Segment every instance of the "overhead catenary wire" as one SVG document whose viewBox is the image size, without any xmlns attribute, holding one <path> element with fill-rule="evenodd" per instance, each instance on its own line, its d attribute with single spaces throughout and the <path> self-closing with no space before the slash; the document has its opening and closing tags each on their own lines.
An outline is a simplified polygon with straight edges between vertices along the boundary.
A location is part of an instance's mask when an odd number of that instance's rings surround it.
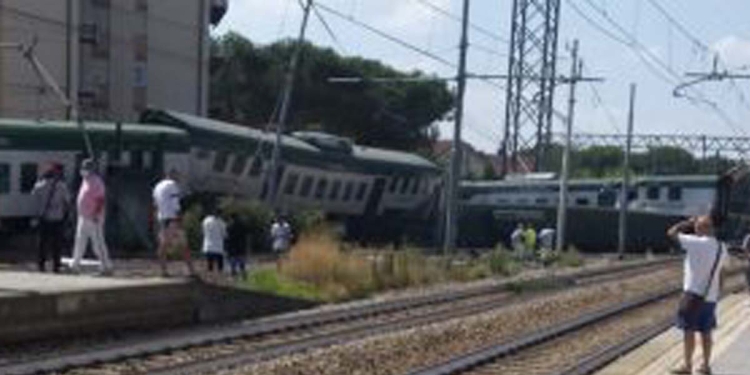
<svg viewBox="0 0 750 375">
<path fill-rule="evenodd" d="M 672 85 L 677 84 L 682 77 L 677 73 L 662 60 L 646 47 L 636 38 L 616 21 L 611 17 L 609 13 L 593 2 L 593 0 L 584 0 L 589 7 L 595 11 L 605 20 L 622 34 L 627 39 L 619 38 L 612 38 L 615 40 L 622 43 L 633 51 L 649 69 L 653 73 Z M 730 116 L 714 102 L 707 99 L 703 93 L 699 90 L 691 89 L 696 93 L 697 97 L 684 97 L 694 104 L 701 103 L 705 105 L 719 117 L 735 134 L 739 133 L 746 134 L 746 132 L 733 121 Z M 657 64 L 663 71 L 654 70 L 647 61 L 650 60 Z M 586 22 L 591 22 L 592 18 L 585 18 Z M 572 4 L 574 0 L 567 0 L 568 4 Z M 596 27 L 600 32 L 602 27 Z M 606 33 L 610 38 L 612 33 Z"/>
<path fill-rule="evenodd" d="M 434 12 L 454 21 L 458 23 L 462 23 L 462 17 L 453 13 L 426 0 L 413 0 Z M 505 43 L 509 43 L 509 40 L 485 28 L 475 24 L 476 23 L 469 22 L 469 28 L 491 39 Z"/>
</svg>

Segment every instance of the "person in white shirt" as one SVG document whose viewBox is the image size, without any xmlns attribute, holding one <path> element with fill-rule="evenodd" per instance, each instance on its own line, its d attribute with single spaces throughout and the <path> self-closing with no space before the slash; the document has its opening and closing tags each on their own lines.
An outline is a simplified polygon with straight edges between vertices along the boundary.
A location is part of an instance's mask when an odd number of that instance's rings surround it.
<svg viewBox="0 0 750 375">
<path fill-rule="evenodd" d="M 282 253 L 286 252 L 289 248 L 291 243 L 292 236 L 292 232 L 291 227 L 288 222 L 281 217 L 277 217 L 277 218 L 272 225 L 271 230 L 272 248 L 275 253 Z"/>
<path fill-rule="evenodd" d="M 549 227 L 544 227 L 539 233 L 539 241 L 541 249 L 550 250 L 554 249 L 555 230 Z"/>
<path fill-rule="evenodd" d="M 202 251 L 207 261 L 207 269 L 210 273 L 216 269 L 219 273 L 223 272 L 224 257 L 225 255 L 224 244 L 227 237 L 227 225 L 216 213 L 214 209 L 210 214 L 204 218 L 202 223 L 203 241 Z"/>
<path fill-rule="evenodd" d="M 511 248 L 515 251 L 517 256 L 521 256 L 524 251 L 524 237 L 525 233 L 523 225 L 519 223 L 516 228 L 511 234 L 510 238 Z"/>
<path fill-rule="evenodd" d="M 180 204 L 181 194 L 181 190 L 179 186 L 179 173 L 175 170 L 170 170 L 167 174 L 164 179 L 157 183 L 153 191 L 153 199 L 157 211 L 158 229 L 158 247 L 157 252 L 162 272 L 162 276 L 167 277 L 167 260 L 170 250 L 177 248 L 181 250 L 189 271 L 190 275 L 195 275 L 194 269 L 192 263 L 190 251 L 186 236 L 182 227 L 180 215 L 181 208 Z"/>
<path fill-rule="evenodd" d="M 700 333 L 702 345 L 703 363 L 699 372 L 703 374 L 711 374 L 710 361 L 712 346 L 712 331 L 716 326 L 716 316 L 715 311 L 720 292 L 720 277 L 722 266 L 727 253 L 723 244 L 715 238 L 712 218 L 707 215 L 692 218 L 676 224 L 668 230 L 667 235 L 678 243 L 685 252 L 683 290 L 686 295 L 698 296 L 701 301 L 696 313 L 692 313 L 686 309 L 684 304 L 678 313 L 677 326 L 684 331 L 683 343 L 684 347 L 683 366 L 672 370 L 672 374 L 692 374 L 692 357 L 695 345 L 695 333 Z"/>
</svg>

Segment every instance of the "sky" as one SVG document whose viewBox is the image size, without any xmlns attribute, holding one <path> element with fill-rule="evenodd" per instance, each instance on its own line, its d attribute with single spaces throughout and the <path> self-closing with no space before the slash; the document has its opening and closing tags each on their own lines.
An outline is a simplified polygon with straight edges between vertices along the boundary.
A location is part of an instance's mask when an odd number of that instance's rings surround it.
<svg viewBox="0 0 750 375">
<path fill-rule="evenodd" d="M 570 46 L 575 38 L 580 41 L 580 53 L 586 75 L 604 78 L 603 82 L 578 84 L 574 132 L 622 133 L 626 130 L 629 84 L 637 83 L 634 134 L 698 134 L 729 136 L 747 136 L 750 132 L 750 80 L 707 82 L 696 85 L 690 99 L 674 97 L 672 93 L 676 86 L 688 80 L 686 72 L 710 71 L 714 54 L 720 57 L 721 67 L 750 75 L 750 0 L 561 0 L 561 7 L 557 73 L 566 74 L 570 71 Z M 373 58 L 400 69 L 409 70 L 417 69 L 440 76 L 456 76 L 455 68 L 400 46 L 324 9 L 334 9 L 345 16 L 376 28 L 451 62 L 458 62 L 460 26 L 456 19 L 461 12 L 462 0 L 318 0 L 320 17 L 311 16 L 307 39 L 316 44 L 333 48 L 343 55 Z M 472 73 L 506 74 L 512 0 L 472 0 L 470 11 L 471 30 L 469 34 L 468 71 Z M 295 37 L 299 29 L 302 13 L 298 0 L 230 0 L 228 13 L 213 33 L 218 36 L 232 30 L 259 44 L 271 43 L 281 38 Z M 467 84 L 463 139 L 482 151 L 494 154 L 500 146 L 504 129 L 505 98 L 504 81 L 494 82 L 472 81 Z M 555 109 L 563 114 L 567 111 L 568 87 L 559 86 L 555 98 Z M 440 123 L 441 139 L 451 139 L 453 131 L 452 122 Z M 553 131 L 562 132 L 565 124 L 558 117 L 553 124 Z M 431 9 L 430 4 L 449 11 L 449 17 Z M 330 28 L 335 38 L 328 34 L 321 17 Z"/>
</svg>

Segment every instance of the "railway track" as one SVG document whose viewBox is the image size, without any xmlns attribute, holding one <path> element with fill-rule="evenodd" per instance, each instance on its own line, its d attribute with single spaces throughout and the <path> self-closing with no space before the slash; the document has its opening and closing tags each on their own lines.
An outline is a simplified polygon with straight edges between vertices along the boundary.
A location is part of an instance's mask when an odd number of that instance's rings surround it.
<svg viewBox="0 0 750 375">
<path fill-rule="evenodd" d="M 146 338 L 66 353 L 59 353 L 43 358 L 33 358 L 0 366 L 0 373 L 12 375 L 71 372 L 77 374 L 95 373 L 100 364 L 117 373 L 148 374 L 196 374 L 210 372 L 216 369 L 244 365 L 301 351 L 333 345 L 369 336 L 464 316 L 468 316 L 539 296 L 540 292 L 518 297 L 510 291 L 510 283 L 464 291 L 385 302 L 339 310 L 322 311 L 314 314 L 266 319 L 261 321 L 215 328 L 185 330 L 157 337 Z M 544 278 L 533 282 L 546 288 L 567 288 L 604 282 L 650 272 L 676 264 L 673 258 L 645 264 L 625 265 L 607 269 L 582 272 L 576 275 Z"/>
<path fill-rule="evenodd" d="M 672 288 L 651 295 L 603 309 L 551 327 L 547 327 L 507 342 L 497 343 L 472 352 L 462 354 L 437 365 L 412 371 L 407 375 L 486 375 L 490 374 L 519 375 L 589 375 L 673 326 L 674 322 L 674 309 L 680 296 L 681 288 Z M 743 290 L 743 282 L 737 277 L 727 289 L 728 293 Z"/>
</svg>

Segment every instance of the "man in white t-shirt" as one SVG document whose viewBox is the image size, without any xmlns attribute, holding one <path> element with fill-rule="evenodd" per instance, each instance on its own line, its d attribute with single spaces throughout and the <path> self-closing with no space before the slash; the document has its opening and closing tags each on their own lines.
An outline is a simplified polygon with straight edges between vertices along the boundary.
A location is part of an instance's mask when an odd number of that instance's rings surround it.
<svg viewBox="0 0 750 375">
<path fill-rule="evenodd" d="M 155 187 L 153 191 L 153 197 L 155 206 L 157 211 L 158 229 L 158 241 L 159 243 L 157 251 L 163 277 L 168 276 L 167 269 L 167 260 L 169 252 L 176 248 L 182 252 L 191 276 L 195 274 L 191 258 L 190 251 L 186 236 L 182 228 L 180 214 L 181 208 L 180 204 L 181 194 L 181 190 L 179 186 L 179 173 L 175 170 L 170 170 L 166 176 Z"/>
<path fill-rule="evenodd" d="M 704 301 L 701 305 L 699 313 L 689 315 L 682 311 L 678 313 L 677 326 L 684 331 L 684 362 L 682 366 L 673 370 L 672 374 L 692 374 L 692 357 L 695 345 L 695 333 L 700 333 L 702 345 L 703 363 L 699 373 L 710 374 L 710 361 L 712 345 L 711 331 L 716 327 L 716 318 L 715 311 L 720 292 L 720 276 L 723 262 L 726 257 L 726 252 L 723 245 L 715 238 L 713 225 L 711 217 L 707 215 L 697 217 L 678 223 L 669 229 L 667 233 L 669 237 L 678 242 L 681 248 L 685 251 L 683 292 L 703 296 Z"/>
<path fill-rule="evenodd" d="M 207 262 L 207 268 L 209 272 L 216 270 L 222 274 L 225 253 L 224 244 L 227 237 L 227 229 L 226 224 L 216 213 L 214 209 L 209 215 L 205 217 L 202 223 L 203 237 L 203 243 L 202 250 Z"/>
<path fill-rule="evenodd" d="M 289 224 L 285 219 L 281 217 L 277 217 L 271 228 L 272 248 L 274 252 L 279 254 L 284 253 L 288 250 L 291 244 L 292 234 L 291 226 Z"/>
</svg>

